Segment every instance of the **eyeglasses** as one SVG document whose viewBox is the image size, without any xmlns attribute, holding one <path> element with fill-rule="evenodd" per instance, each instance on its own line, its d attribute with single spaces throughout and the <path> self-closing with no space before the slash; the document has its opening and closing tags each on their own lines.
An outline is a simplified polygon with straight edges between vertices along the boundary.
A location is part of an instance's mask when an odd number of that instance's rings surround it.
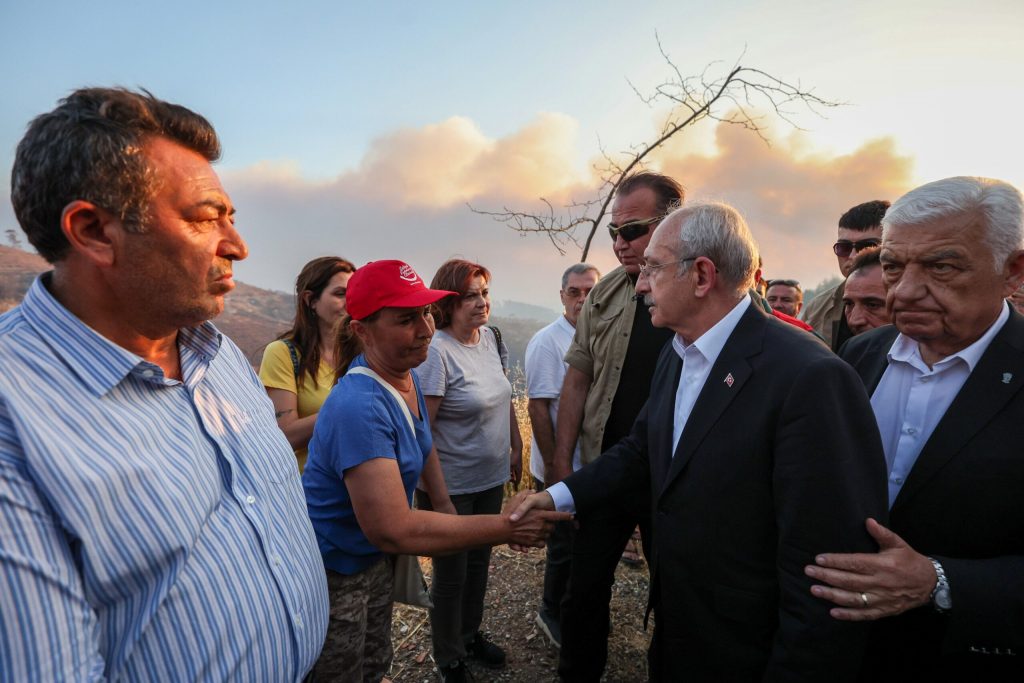
<svg viewBox="0 0 1024 683">
<path fill-rule="evenodd" d="M 649 233 L 652 224 L 660 222 L 664 217 L 663 215 L 642 220 L 627 222 L 621 226 L 617 226 L 613 223 L 608 224 L 609 233 L 613 242 L 620 234 L 626 242 L 630 242 L 640 237 Z"/>
<path fill-rule="evenodd" d="M 871 238 L 857 241 L 841 240 L 837 241 L 833 246 L 834 253 L 841 258 L 848 258 L 854 250 L 858 252 L 873 247 L 878 246 L 882 241 L 877 238 Z"/>
<path fill-rule="evenodd" d="M 640 272 L 639 274 L 649 279 L 659 270 L 667 266 L 684 263 L 696 260 L 699 256 L 694 256 L 678 260 L 659 264 L 652 264 L 644 263 L 639 266 Z"/>
</svg>

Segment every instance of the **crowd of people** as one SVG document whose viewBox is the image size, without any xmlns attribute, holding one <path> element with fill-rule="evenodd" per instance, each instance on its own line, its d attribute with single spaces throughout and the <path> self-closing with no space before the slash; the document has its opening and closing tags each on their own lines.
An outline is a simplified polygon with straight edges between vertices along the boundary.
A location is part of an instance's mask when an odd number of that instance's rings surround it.
<svg viewBox="0 0 1024 683">
<path fill-rule="evenodd" d="M 308 262 L 296 280 L 296 315 L 291 329 L 267 346 L 258 375 L 213 323 L 248 247 L 234 225 L 234 207 L 212 168 L 221 148 L 210 122 L 182 106 L 123 89 L 79 89 L 32 121 L 16 152 L 10 196 L 29 242 L 52 264 L 0 325 L 0 681 L 97 680 L 383 681 L 392 661 L 391 614 L 412 555 L 433 557 L 429 599 L 433 656 L 441 681 L 471 681 L 467 660 L 497 670 L 507 655 L 482 629 L 492 546 L 548 547 L 536 624 L 558 649 L 557 674 L 565 681 L 599 681 L 606 665 L 613 572 L 638 528 L 650 572 L 651 649 L 636 681 L 1003 681 L 1024 677 L 1024 460 L 1018 447 L 1024 420 L 1024 197 L 1011 184 L 963 176 L 927 183 L 892 201 L 868 200 L 842 213 L 833 249 L 843 280 L 806 303 L 796 279 L 766 279 L 753 233 L 741 213 L 724 203 L 687 201 L 679 181 L 655 172 L 634 173 L 617 184 L 608 231 L 619 266 L 605 275 L 586 262 L 568 267 L 559 284 L 563 314 L 536 334 L 525 351 L 533 487 L 503 503 L 505 485 L 522 477 L 523 446 L 508 377 L 508 350 L 490 321 L 490 270 L 458 258 L 441 264 L 429 285 L 403 260 L 381 259 L 359 266 L 333 255 Z"/>
</svg>

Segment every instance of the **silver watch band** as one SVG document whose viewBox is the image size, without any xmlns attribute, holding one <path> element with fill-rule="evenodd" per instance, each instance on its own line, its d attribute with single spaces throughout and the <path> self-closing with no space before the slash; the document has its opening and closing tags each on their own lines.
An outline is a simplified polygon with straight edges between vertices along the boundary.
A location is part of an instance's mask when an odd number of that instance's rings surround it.
<svg viewBox="0 0 1024 683">
<path fill-rule="evenodd" d="M 935 558 L 928 557 L 935 571 L 937 579 L 936 584 L 930 596 L 931 605 L 939 612 L 945 612 L 952 608 L 952 604 L 949 583 L 943 567 Z"/>
</svg>

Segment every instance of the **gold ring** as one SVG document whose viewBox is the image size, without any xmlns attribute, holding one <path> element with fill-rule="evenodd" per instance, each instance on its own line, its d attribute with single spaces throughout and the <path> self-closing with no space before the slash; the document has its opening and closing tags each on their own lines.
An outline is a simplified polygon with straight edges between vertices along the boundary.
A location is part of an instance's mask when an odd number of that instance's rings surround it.
<svg viewBox="0 0 1024 683">
<path fill-rule="evenodd" d="M 869 601 L 866 593 L 863 592 L 859 594 L 864 608 L 868 608 L 869 606 Z"/>
</svg>

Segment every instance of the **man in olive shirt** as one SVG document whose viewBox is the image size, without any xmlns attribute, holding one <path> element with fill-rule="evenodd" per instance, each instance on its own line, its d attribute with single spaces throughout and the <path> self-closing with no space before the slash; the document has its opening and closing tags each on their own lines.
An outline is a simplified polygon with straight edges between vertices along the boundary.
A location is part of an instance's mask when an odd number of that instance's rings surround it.
<svg viewBox="0 0 1024 683">
<path fill-rule="evenodd" d="M 839 218 L 838 238 L 833 247 L 842 276 L 846 278 L 852 271 L 854 261 L 859 251 L 881 244 L 881 221 L 891 203 L 884 200 L 874 200 L 854 206 Z M 837 285 L 816 293 L 813 299 L 804 306 L 799 317 L 812 326 L 832 349 L 836 350 L 852 335 L 843 314 L 843 298 L 845 281 Z"/>
<path fill-rule="evenodd" d="M 648 308 L 635 299 L 635 285 L 651 235 L 663 217 L 683 200 L 683 189 L 675 180 L 661 174 L 642 172 L 624 179 L 617 189 L 609 228 L 620 267 L 610 272 L 592 290 L 578 320 L 575 335 L 564 360 L 568 366 L 560 397 L 554 461 L 546 484 L 558 482 L 572 471 L 570 458 L 579 439 L 581 464 L 589 463 L 628 434 L 650 391 L 651 380 L 660 350 L 672 335 L 671 331 L 652 327 Z M 559 674 L 567 681 L 598 681 L 606 663 L 611 587 L 621 551 L 639 521 L 642 529 L 649 525 L 649 506 L 646 500 L 635 500 L 581 519 L 573 545 L 569 585 L 562 605 Z"/>
</svg>

